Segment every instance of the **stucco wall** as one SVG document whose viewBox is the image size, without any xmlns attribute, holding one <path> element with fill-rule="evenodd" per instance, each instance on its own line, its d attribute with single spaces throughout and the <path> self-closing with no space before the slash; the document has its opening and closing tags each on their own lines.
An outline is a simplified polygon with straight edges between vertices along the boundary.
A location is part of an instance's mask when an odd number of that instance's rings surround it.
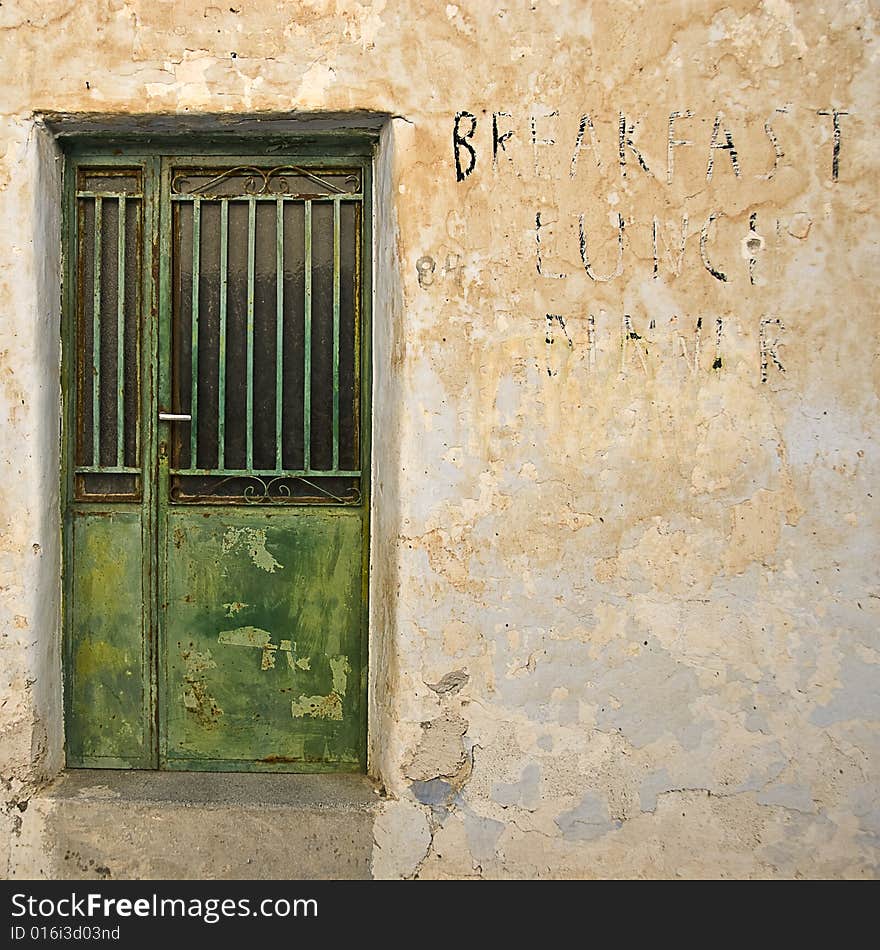
<svg viewBox="0 0 880 950">
<path fill-rule="evenodd" d="M 59 324 L 61 159 L 50 135 L 27 117 L 3 116 L 0 229 L 5 237 L 0 283 L 0 477 L 3 486 L 0 490 L 0 782 L 3 786 L 0 825 L 0 859 L 5 859 L 34 786 L 53 776 L 63 765 L 63 737 L 60 651 L 60 511 L 59 507 L 60 343 Z"/>
<path fill-rule="evenodd" d="M 384 3 L 242 1 L 220 6 L 165 0 L 19 0 L 0 7 L 0 218 L 5 236 L 0 294 L 0 616 L 3 672 L 0 729 L 7 830 L 15 834 L 29 792 L 61 766 L 58 628 L 58 173 L 53 144 L 38 122 L 41 112 L 148 114 L 375 111 L 388 114 L 376 169 L 381 202 L 375 261 L 375 523 L 372 607 L 371 766 L 391 796 L 376 819 L 376 876 L 875 875 L 878 857 L 877 473 L 877 77 L 873 4 L 741 0 L 685 2 Z"/>
</svg>

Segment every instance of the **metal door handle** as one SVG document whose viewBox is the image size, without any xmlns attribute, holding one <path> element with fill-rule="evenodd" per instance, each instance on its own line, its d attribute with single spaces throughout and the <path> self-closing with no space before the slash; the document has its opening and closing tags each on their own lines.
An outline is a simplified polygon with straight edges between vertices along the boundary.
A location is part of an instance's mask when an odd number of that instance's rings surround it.
<svg viewBox="0 0 880 950">
<path fill-rule="evenodd" d="M 159 422 L 188 422 L 192 420 L 192 416 L 189 414 L 182 414 L 163 412 L 160 411 L 158 415 Z"/>
</svg>

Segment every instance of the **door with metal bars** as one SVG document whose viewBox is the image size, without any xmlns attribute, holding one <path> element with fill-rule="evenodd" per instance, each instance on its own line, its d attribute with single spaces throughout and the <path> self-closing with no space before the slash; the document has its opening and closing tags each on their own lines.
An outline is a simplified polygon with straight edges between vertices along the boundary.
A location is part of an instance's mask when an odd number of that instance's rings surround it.
<svg viewBox="0 0 880 950">
<path fill-rule="evenodd" d="M 70 766 L 302 771 L 360 770 L 365 767 L 366 616 L 369 515 L 369 320 L 370 166 L 367 146 L 284 156 L 204 154 L 75 153 L 68 160 L 65 292 L 65 609 L 67 758 Z"/>
</svg>

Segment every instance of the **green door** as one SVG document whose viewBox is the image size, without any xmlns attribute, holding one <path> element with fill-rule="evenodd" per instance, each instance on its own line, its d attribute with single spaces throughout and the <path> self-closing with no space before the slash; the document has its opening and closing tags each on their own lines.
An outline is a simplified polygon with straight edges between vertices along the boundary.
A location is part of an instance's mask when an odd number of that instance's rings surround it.
<svg viewBox="0 0 880 950">
<path fill-rule="evenodd" d="M 78 154 L 68 162 L 65 373 L 67 398 L 65 591 L 67 750 L 69 765 L 214 770 L 361 770 L 365 767 L 369 448 L 368 296 L 370 179 L 368 155 L 345 152 L 232 156 L 215 149 L 202 155 Z"/>
</svg>

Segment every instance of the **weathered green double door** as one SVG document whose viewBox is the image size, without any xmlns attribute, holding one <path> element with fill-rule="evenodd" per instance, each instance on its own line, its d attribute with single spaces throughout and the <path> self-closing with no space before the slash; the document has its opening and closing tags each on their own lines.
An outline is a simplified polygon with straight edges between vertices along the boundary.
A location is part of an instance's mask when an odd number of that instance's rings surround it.
<svg viewBox="0 0 880 950">
<path fill-rule="evenodd" d="M 366 611 L 369 521 L 369 158 L 348 146 L 346 151 L 230 155 L 215 148 L 195 157 L 173 148 L 147 155 L 140 150 L 74 151 L 67 161 L 64 370 L 65 382 L 65 690 L 67 759 L 69 766 L 300 771 L 364 769 L 366 738 Z"/>
</svg>

